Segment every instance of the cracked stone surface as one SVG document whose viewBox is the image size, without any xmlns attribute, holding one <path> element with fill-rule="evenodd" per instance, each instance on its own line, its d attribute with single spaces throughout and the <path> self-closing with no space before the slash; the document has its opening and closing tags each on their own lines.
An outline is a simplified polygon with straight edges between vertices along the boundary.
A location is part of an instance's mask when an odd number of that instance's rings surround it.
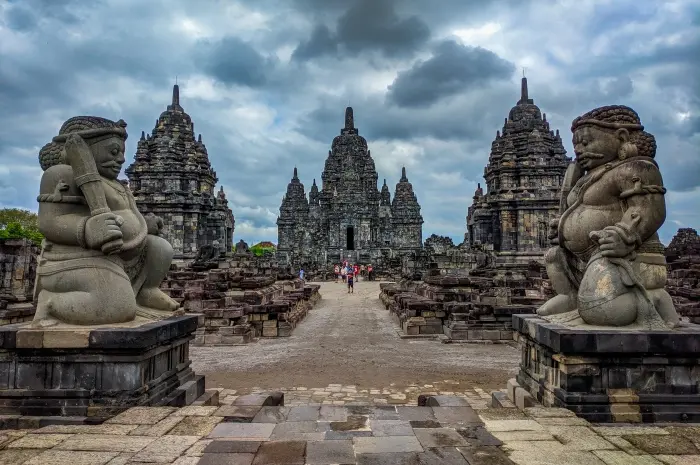
<svg viewBox="0 0 700 465">
<path fill-rule="evenodd" d="M 369 402 L 343 406 L 312 403 L 297 406 L 266 407 L 263 414 L 250 418 L 248 423 L 230 422 L 217 414 L 221 408 L 203 407 L 168 408 L 148 407 L 134 408 L 101 425 L 49 426 L 33 430 L 6 430 L 0 452 L 0 465 L 126 465 L 149 464 L 198 465 L 280 465 L 284 464 L 313 465 L 351 464 L 374 465 L 558 465 L 569 463 L 588 465 L 700 465 L 700 425 L 598 425 L 573 417 L 560 409 L 528 409 L 524 412 L 509 408 L 493 409 L 483 407 L 483 398 L 476 394 L 443 397 L 444 403 L 455 407 L 418 407 L 414 405 L 375 405 Z M 347 385 L 333 384 L 330 389 L 341 392 L 353 389 Z M 308 387 L 297 387 L 287 392 L 308 392 Z M 440 417 L 449 420 L 441 424 Z"/>
</svg>

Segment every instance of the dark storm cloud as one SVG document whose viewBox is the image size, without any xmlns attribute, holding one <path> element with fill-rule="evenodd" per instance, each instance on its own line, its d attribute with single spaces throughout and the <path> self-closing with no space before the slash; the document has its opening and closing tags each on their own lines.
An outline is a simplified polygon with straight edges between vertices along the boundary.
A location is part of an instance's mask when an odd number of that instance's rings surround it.
<svg viewBox="0 0 700 465">
<path fill-rule="evenodd" d="M 400 72 L 389 89 L 387 96 L 388 101 L 402 107 L 427 107 L 443 99 L 468 90 L 483 86 L 494 80 L 506 80 L 511 77 L 515 69 L 514 64 L 483 48 L 463 45 L 451 40 L 440 42 L 434 47 L 433 56 L 427 60 L 416 63 L 409 70 Z"/>
<path fill-rule="evenodd" d="M 199 44 L 196 56 L 195 63 L 213 77 L 227 84 L 237 84 L 255 88 L 262 87 L 267 84 L 269 75 L 273 70 L 277 60 L 269 57 L 265 57 L 249 44 L 236 37 L 228 36 L 218 41 L 212 42 L 207 41 Z"/>
<path fill-rule="evenodd" d="M 41 26 L 43 22 L 54 20 L 68 24 L 73 24 L 78 22 L 80 17 L 80 10 L 86 8 L 93 8 L 103 3 L 102 0 L 10 0 L 7 2 L 8 8 L 5 14 L 5 24 L 12 29 L 22 31 L 27 31 L 35 28 Z"/>
<path fill-rule="evenodd" d="M 427 137 L 445 141 L 464 141 L 468 139 L 487 139 L 502 127 L 504 114 L 517 102 L 520 89 L 510 82 L 494 84 L 490 89 L 472 89 L 441 105 L 435 105 L 429 108 L 403 108 L 387 104 L 373 96 L 355 96 L 352 100 L 356 123 L 365 137 L 373 139 L 412 141 Z M 342 122 L 342 109 L 347 102 L 339 97 L 324 99 L 318 107 L 303 117 L 296 129 L 319 142 L 327 142 L 339 132 Z"/>
<path fill-rule="evenodd" d="M 357 0 L 338 18 L 333 31 L 324 24 L 320 24 L 315 27 L 309 39 L 299 44 L 293 54 L 293 60 L 302 61 L 325 55 L 335 55 L 339 57 L 356 56 L 361 53 L 369 51 L 378 51 L 385 57 L 396 58 L 409 57 L 417 50 L 424 46 L 430 37 L 430 28 L 416 15 L 402 16 L 395 10 L 395 2 L 388 0 Z"/>
</svg>

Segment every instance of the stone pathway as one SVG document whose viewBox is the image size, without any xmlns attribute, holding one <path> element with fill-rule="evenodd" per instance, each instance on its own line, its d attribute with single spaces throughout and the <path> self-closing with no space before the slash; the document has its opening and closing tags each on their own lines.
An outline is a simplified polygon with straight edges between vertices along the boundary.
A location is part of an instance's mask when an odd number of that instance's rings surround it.
<svg viewBox="0 0 700 465">
<path fill-rule="evenodd" d="M 130 409 L 100 425 L 48 426 L 33 430 L 6 430 L 0 432 L 0 465 L 125 465 L 164 464 L 187 465 L 351 465 L 563 465 L 700 465 L 700 425 L 614 426 L 592 425 L 566 410 L 549 408 L 532 408 L 522 412 L 512 408 L 487 409 L 487 393 L 476 389 L 456 395 L 436 395 L 427 399 L 428 406 L 379 404 L 346 400 L 353 395 L 353 387 L 338 384 L 322 389 L 295 388 L 286 390 L 283 406 L 260 406 L 270 400 L 269 396 L 247 395 L 221 390 L 221 406 L 192 406 L 179 409 L 168 407 L 142 407 Z M 348 395 L 340 400 L 328 400 L 327 389 L 332 394 Z M 314 402 L 314 396 L 325 397 L 321 402 Z"/>
<path fill-rule="evenodd" d="M 514 377 L 521 353 L 515 348 L 504 344 L 442 344 L 436 339 L 401 339 L 398 327 L 380 301 L 378 282 L 359 281 L 353 294 L 347 294 L 346 285 L 333 282 L 320 283 L 322 298 L 293 332 L 290 338 L 262 338 L 257 342 L 242 346 L 192 347 L 190 353 L 195 372 L 206 376 L 208 388 L 252 389 L 256 387 L 269 390 L 282 386 L 326 386 L 333 383 L 358 385 L 358 390 L 390 386 L 393 382 L 396 389 L 408 388 L 413 384 L 421 386 L 448 379 L 461 382 L 465 389 L 478 386 L 486 390 L 503 388 L 509 378 Z"/>
</svg>

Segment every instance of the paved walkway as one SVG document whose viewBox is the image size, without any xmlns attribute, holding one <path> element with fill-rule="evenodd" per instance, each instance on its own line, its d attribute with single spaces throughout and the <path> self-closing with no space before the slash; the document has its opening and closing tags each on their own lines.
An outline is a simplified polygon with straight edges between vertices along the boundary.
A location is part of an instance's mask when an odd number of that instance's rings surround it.
<svg viewBox="0 0 700 465">
<path fill-rule="evenodd" d="M 596 426 L 578 418 L 567 410 L 532 408 L 523 413 L 513 409 L 498 409 L 472 408 L 468 397 L 439 397 L 439 406 L 348 405 L 342 406 L 314 403 L 292 406 L 268 407 L 237 405 L 242 398 L 228 392 L 224 397 L 224 405 L 211 407 L 195 406 L 178 409 L 167 407 L 134 408 L 100 425 L 86 426 L 48 426 L 37 430 L 3 431 L 0 435 L 0 465 L 133 465 L 156 464 L 197 465 L 327 465 L 335 464 L 386 465 L 692 465 L 700 464 L 700 426 Z"/>
<path fill-rule="evenodd" d="M 354 294 L 347 294 L 346 286 L 336 282 L 321 283 L 321 300 L 288 338 L 261 338 L 258 342 L 242 346 L 192 347 L 191 354 L 195 371 L 207 376 L 207 386 L 245 390 L 303 386 L 322 387 L 335 383 L 355 385 L 360 389 L 375 390 L 393 385 L 397 389 L 404 389 L 414 385 L 436 384 L 448 380 L 459 382 L 462 390 L 478 386 L 485 390 L 501 389 L 514 374 L 520 359 L 518 350 L 506 344 L 442 344 L 435 340 L 415 339 L 400 339 L 396 325 L 379 300 L 379 282 L 360 281 L 356 286 Z"/>
</svg>

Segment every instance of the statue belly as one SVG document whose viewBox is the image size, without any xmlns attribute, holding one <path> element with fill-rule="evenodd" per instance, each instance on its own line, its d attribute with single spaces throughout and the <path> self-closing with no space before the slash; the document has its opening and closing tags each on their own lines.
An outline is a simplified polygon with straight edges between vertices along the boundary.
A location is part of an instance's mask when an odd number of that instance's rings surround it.
<svg viewBox="0 0 700 465">
<path fill-rule="evenodd" d="M 589 238 L 589 234 L 594 231 L 598 231 L 614 224 L 620 220 L 621 216 L 621 212 L 608 208 L 599 208 L 586 205 L 581 205 L 574 210 L 565 220 L 560 226 L 563 235 L 565 247 L 575 253 L 580 253 L 585 251 L 594 245 L 593 241 Z"/>
<path fill-rule="evenodd" d="M 122 217 L 124 221 L 121 227 L 124 242 L 128 242 L 142 232 L 142 228 L 143 226 L 138 217 L 139 216 L 130 209 L 126 210 L 121 210 L 113 211 L 113 213 Z"/>
</svg>

